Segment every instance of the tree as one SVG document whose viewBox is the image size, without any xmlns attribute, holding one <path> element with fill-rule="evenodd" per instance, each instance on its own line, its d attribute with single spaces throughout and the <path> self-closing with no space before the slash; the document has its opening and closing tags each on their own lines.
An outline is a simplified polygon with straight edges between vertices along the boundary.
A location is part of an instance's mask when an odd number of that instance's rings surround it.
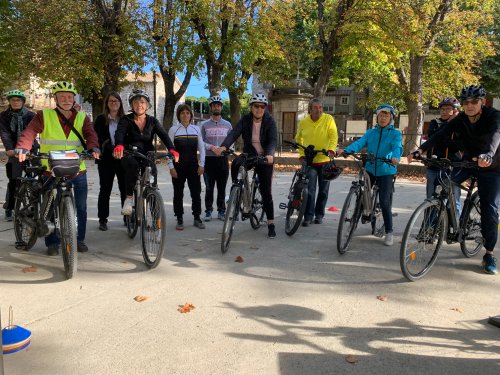
<svg viewBox="0 0 500 375">
<path fill-rule="evenodd" d="M 494 23 L 491 28 L 482 29 L 482 34 L 489 35 L 493 38 L 494 52 L 491 56 L 484 60 L 479 69 L 479 73 L 481 76 L 481 81 L 489 94 L 493 96 L 500 96 L 500 3 L 497 2 L 493 12 L 494 16 Z"/>
</svg>

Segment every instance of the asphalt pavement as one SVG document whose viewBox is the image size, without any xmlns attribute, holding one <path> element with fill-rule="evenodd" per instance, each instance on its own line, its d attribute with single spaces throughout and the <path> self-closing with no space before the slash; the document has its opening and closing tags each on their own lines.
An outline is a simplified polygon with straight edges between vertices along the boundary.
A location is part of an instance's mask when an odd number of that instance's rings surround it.
<svg viewBox="0 0 500 375">
<path fill-rule="evenodd" d="M 487 323 L 488 316 L 500 315 L 500 277 L 483 274 L 480 264 L 482 255 L 469 259 L 463 257 L 458 245 L 444 245 L 434 268 L 423 280 L 412 283 L 402 277 L 399 265 L 399 249 L 402 234 L 409 216 L 425 196 L 425 185 L 398 180 L 394 197 L 395 246 L 385 247 L 382 239 L 371 236 L 368 225 L 360 225 L 348 253 L 339 256 L 334 245 L 341 207 L 354 176 L 341 176 L 331 184 L 324 224 L 300 228 L 294 236 L 288 237 L 284 231 L 284 211 L 277 206 L 285 201 L 292 173 L 276 173 L 273 188 L 277 236 L 275 240 L 267 239 L 267 227 L 253 231 L 248 221 L 237 223 L 229 251 L 223 256 L 220 251 L 221 221 L 212 220 L 203 231 L 192 225 L 189 190 L 184 190 L 185 231 L 176 231 L 172 207 L 172 184 L 166 168 L 160 167 L 159 181 L 168 217 L 167 243 L 164 258 L 157 269 L 149 271 L 142 261 L 139 238 L 129 239 L 122 221 L 117 187 L 112 192 L 109 231 L 98 231 L 97 202 L 99 187 L 96 166 L 87 161 L 89 182 L 87 241 L 90 251 L 78 256 L 78 274 L 71 280 L 65 280 L 61 256 L 48 258 L 42 238 L 30 252 L 15 250 L 12 223 L 0 219 L 0 303 L 3 328 L 7 323 L 9 305 L 13 307 L 15 323 L 32 331 L 32 342 L 27 350 L 3 356 L 5 374 L 254 374 L 302 375 L 309 374 L 500 374 L 500 329 Z M 6 184 L 5 165 L 0 164 L 0 197 L 4 197 Z M 186 303 L 195 306 L 190 312 L 182 313 L 177 310 Z M 146 296 L 144 302 L 135 302 L 135 296 Z M 32 266 L 35 272 L 22 272 Z M 234 262 L 239 255 L 244 262 Z"/>
</svg>

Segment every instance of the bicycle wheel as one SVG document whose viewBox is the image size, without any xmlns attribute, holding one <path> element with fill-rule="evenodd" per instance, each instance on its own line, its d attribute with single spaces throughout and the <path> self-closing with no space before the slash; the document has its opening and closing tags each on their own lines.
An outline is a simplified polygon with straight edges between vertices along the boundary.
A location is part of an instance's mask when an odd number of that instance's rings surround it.
<svg viewBox="0 0 500 375">
<path fill-rule="evenodd" d="M 307 184 L 303 181 L 299 180 L 295 182 L 290 193 L 287 207 L 287 211 L 285 219 L 285 231 L 287 235 L 292 236 L 298 229 L 301 223 L 306 209 L 308 197 L 308 191 Z"/>
<path fill-rule="evenodd" d="M 61 247 L 64 267 L 67 279 L 70 279 L 77 274 L 77 234 L 75 210 L 73 200 L 71 196 L 63 196 L 61 199 L 59 209 L 59 219 L 60 231 Z"/>
<path fill-rule="evenodd" d="M 337 249 L 340 254 L 344 254 L 348 249 L 354 232 L 357 226 L 361 213 L 361 190 L 359 186 L 352 186 L 350 189 L 344 203 L 340 217 L 340 220 L 337 233 Z"/>
<path fill-rule="evenodd" d="M 28 250 L 32 248 L 36 242 L 37 236 L 37 231 L 36 220 L 38 217 L 38 204 L 30 202 L 36 193 L 34 187 L 29 181 L 21 184 L 16 194 L 16 198 L 14 212 L 14 229 L 16 241 L 15 246 L 17 249 Z"/>
<path fill-rule="evenodd" d="M 138 230 L 139 224 L 137 212 L 137 196 L 138 194 L 137 189 L 134 189 L 133 196 L 133 201 L 132 214 L 130 215 L 125 216 L 125 220 L 127 229 L 127 233 L 128 235 L 131 239 L 135 238 L 136 235 Z"/>
<path fill-rule="evenodd" d="M 478 254 L 484 242 L 481 232 L 481 215 L 479 197 L 478 193 L 475 192 L 466 206 L 462 214 L 460 226 L 462 230 L 462 239 L 460 243 L 461 250 L 465 257 L 472 257 Z"/>
<path fill-rule="evenodd" d="M 404 233 L 400 250 L 400 266 L 403 274 L 409 281 L 415 281 L 421 278 L 430 271 L 437 258 L 447 227 L 447 218 L 445 210 L 440 209 L 441 205 L 440 201 L 435 200 L 433 201 L 426 201 L 419 206 L 412 215 L 407 225 Z"/>
<path fill-rule="evenodd" d="M 260 228 L 264 216 L 263 201 L 258 184 L 253 185 L 252 207 L 252 213 L 250 217 L 250 222 L 253 229 L 255 230 Z"/>
<path fill-rule="evenodd" d="M 146 265 L 151 269 L 157 267 L 161 260 L 164 250 L 166 231 L 166 216 L 163 203 L 163 199 L 161 195 L 156 189 L 149 188 L 144 191 L 144 195 L 142 208 L 143 212 L 141 223 L 141 236 L 142 254 Z"/>
<path fill-rule="evenodd" d="M 241 188 L 240 186 L 232 186 L 227 206 L 225 218 L 223 226 L 221 242 L 221 251 L 223 254 L 227 252 L 231 239 L 234 227 L 236 221 L 240 210 Z"/>
</svg>

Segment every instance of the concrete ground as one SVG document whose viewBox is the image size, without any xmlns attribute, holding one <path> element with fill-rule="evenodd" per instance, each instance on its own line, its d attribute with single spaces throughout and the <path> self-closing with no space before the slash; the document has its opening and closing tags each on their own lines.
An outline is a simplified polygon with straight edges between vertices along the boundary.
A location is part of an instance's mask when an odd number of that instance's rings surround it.
<svg viewBox="0 0 500 375">
<path fill-rule="evenodd" d="M 12 223 L 0 221 L 0 301 L 3 327 L 7 324 L 9 305 L 14 308 L 14 322 L 32 331 L 32 344 L 27 350 L 4 356 L 5 374 L 284 374 L 500 374 L 500 329 L 486 323 L 489 316 L 500 314 L 500 278 L 484 274 L 480 266 L 481 258 L 464 259 L 457 245 L 444 245 L 434 269 L 423 279 L 414 283 L 406 282 L 399 269 L 399 249 L 402 233 L 411 212 L 424 198 L 424 185 L 398 180 L 394 199 L 395 243 L 392 247 L 383 246 L 382 240 L 371 236 L 367 224 L 358 228 L 350 251 L 342 256 L 337 253 L 335 245 L 338 220 L 343 202 L 353 177 L 342 176 L 331 184 L 328 207 L 338 207 L 338 212 L 328 211 L 323 224 L 300 229 L 292 238 L 284 234 L 284 212 L 277 207 L 285 200 L 292 173 L 277 173 L 273 187 L 278 237 L 273 241 L 266 237 L 266 228 L 253 231 L 247 221 L 238 223 L 228 254 L 220 255 L 221 221 L 211 221 L 203 231 L 192 226 L 189 193 L 185 189 L 185 231 L 175 231 L 172 209 L 172 185 L 164 167 L 160 171 L 160 181 L 168 218 L 167 245 L 163 261 L 156 270 L 148 270 L 142 261 L 139 238 L 129 239 L 121 221 L 118 191 L 113 190 L 109 231 L 99 232 L 96 205 L 99 187 L 96 167 L 89 161 L 89 213 L 87 239 L 90 251 L 79 255 L 78 273 L 73 280 L 65 280 L 61 257 L 47 257 L 42 238 L 30 252 L 15 250 Z M 3 163 L 0 167 L 0 197 L 4 198 L 6 181 Z M 186 302 L 196 306 L 191 312 L 182 314 L 177 309 Z M 148 296 L 147 300 L 138 303 L 133 299 L 139 295 Z M 36 266 L 36 272 L 21 272 L 27 266 Z M 242 264 L 234 261 L 237 256 L 244 258 Z"/>
</svg>

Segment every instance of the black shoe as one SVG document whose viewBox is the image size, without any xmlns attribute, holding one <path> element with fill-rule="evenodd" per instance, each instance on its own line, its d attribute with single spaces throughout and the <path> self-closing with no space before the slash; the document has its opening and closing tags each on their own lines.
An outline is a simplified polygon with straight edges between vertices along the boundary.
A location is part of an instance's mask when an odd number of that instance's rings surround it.
<svg viewBox="0 0 500 375">
<path fill-rule="evenodd" d="M 47 255 L 51 256 L 55 256 L 59 254 L 59 249 L 58 251 L 59 246 L 57 245 L 49 245 L 47 249 Z"/>
<path fill-rule="evenodd" d="M 275 226 L 274 224 L 269 224 L 268 227 L 268 238 L 273 239 L 276 237 Z"/>
<path fill-rule="evenodd" d="M 323 218 L 321 217 L 316 217 L 314 221 L 314 224 L 322 224 L 323 220 Z"/>
<path fill-rule="evenodd" d="M 305 227 L 309 226 L 311 224 L 311 220 L 307 219 L 304 219 L 302 223 L 302 226 Z"/>
<path fill-rule="evenodd" d="M 103 231 L 107 231 L 108 230 L 107 223 L 103 222 L 100 222 L 99 225 L 99 230 Z"/>
<path fill-rule="evenodd" d="M 205 229 L 205 224 L 201 221 L 202 220 L 198 217 L 194 219 L 194 226 L 200 229 Z"/>
<path fill-rule="evenodd" d="M 86 244 L 82 241 L 78 241 L 77 244 L 77 251 L 80 252 L 85 253 L 83 252 L 88 252 L 89 249 L 88 248 Z"/>
<path fill-rule="evenodd" d="M 179 230 L 180 231 L 184 229 L 183 223 L 183 219 L 177 219 L 176 231 L 177 230 Z"/>
</svg>

